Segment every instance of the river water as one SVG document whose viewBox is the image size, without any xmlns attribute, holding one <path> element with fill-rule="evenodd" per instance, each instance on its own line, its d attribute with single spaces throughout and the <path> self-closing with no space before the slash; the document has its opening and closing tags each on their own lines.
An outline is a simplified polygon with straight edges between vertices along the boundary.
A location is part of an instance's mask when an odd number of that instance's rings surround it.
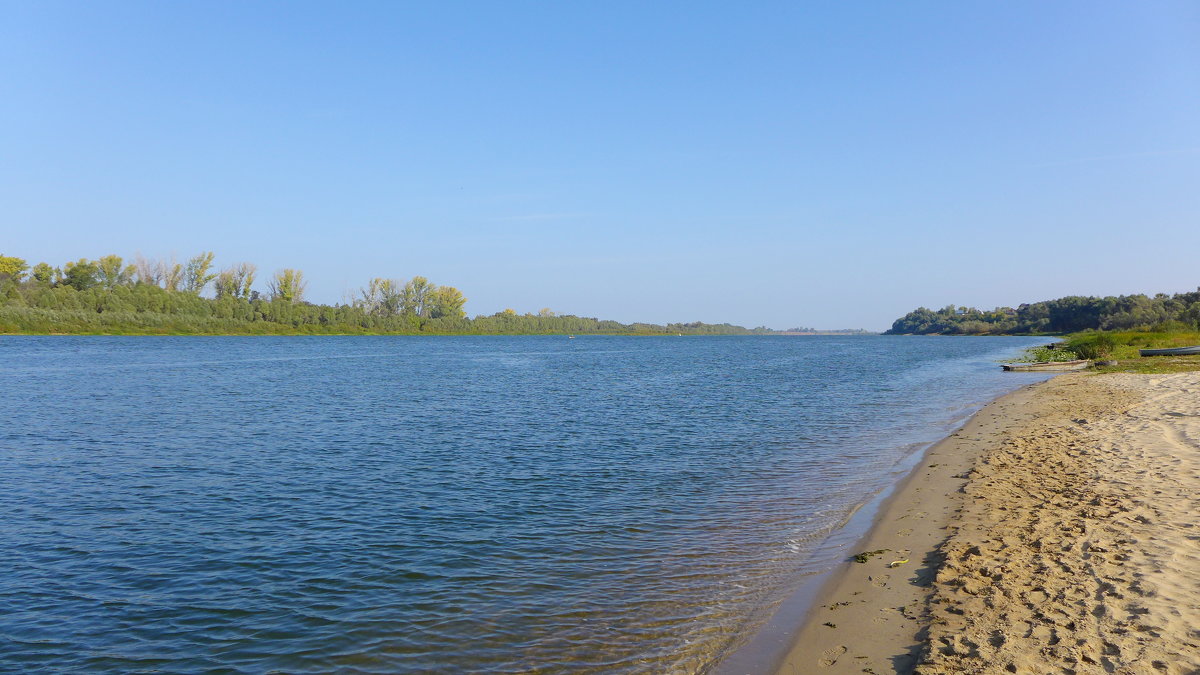
<svg viewBox="0 0 1200 675">
<path fill-rule="evenodd" d="M 803 577 L 833 563 L 818 545 L 858 506 L 897 479 L 914 455 L 988 400 L 1045 375 L 1002 373 L 996 362 L 1042 340 L 1023 338 L 881 337 L 76 337 L 0 337 L 0 672 L 49 672 L 703 672 L 750 637 Z"/>
</svg>

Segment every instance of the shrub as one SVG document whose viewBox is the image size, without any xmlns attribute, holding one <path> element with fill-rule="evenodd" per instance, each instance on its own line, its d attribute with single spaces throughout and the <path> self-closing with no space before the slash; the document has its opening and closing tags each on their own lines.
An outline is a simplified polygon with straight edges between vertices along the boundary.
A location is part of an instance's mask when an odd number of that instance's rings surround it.
<svg viewBox="0 0 1200 675">
<path fill-rule="evenodd" d="M 1070 349 L 1082 358 L 1091 359 L 1103 359 L 1111 356 L 1118 342 L 1113 335 L 1105 332 L 1096 332 L 1088 333 L 1072 338 L 1069 342 Z"/>
</svg>

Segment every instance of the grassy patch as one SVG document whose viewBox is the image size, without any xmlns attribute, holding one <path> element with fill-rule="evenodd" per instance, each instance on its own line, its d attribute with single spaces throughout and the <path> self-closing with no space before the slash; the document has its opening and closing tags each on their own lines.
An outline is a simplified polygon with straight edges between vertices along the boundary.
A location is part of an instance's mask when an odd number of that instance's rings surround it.
<svg viewBox="0 0 1200 675">
<path fill-rule="evenodd" d="M 1070 335 L 1065 338 L 1066 348 L 1078 354 L 1082 358 L 1115 360 L 1119 363 L 1114 366 L 1098 366 L 1095 372 L 1125 372 L 1149 374 L 1200 371 L 1200 356 L 1163 356 L 1141 357 L 1138 350 L 1149 348 L 1169 348 L 1200 345 L 1200 332 L 1187 330 L 1176 331 L 1148 332 L 1122 331 L 1118 332 L 1090 331 Z"/>
<path fill-rule="evenodd" d="M 1200 345 L 1200 332 L 1192 331 L 1150 332 L 1138 332 L 1126 331 L 1118 332 L 1096 331 L 1088 331 L 1067 336 L 1065 340 L 1067 349 L 1079 354 L 1083 358 L 1106 359 L 1139 358 L 1138 350 L 1146 348 L 1168 348 Z"/>
<path fill-rule="evenodd" d="M 1200 371 L 1200 355 L 1193 356 L 1157 357 L 1137 357 L 1119 360 L 1116 366 L 1097 366 L 1094 371 L 1098 373 L 1113 372 L 1123 372 L 1143 374 L 1162 374 L 1184 372 Z"/>
</svg>

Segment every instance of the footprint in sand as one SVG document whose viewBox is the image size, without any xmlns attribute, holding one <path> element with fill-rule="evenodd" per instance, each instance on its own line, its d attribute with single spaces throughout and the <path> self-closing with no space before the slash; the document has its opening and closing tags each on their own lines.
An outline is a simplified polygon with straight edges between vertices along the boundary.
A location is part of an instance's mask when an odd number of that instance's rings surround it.
<svg viewBox="0 0 1200 675">
<path fill-rule="evenodd" d="M 839 658 L 846 653 L 847 649 L 844 645 L 839 645 L 823 652 L 818 662 L 819 667 L 830 667 L 837 663 Z"/>
<path fill-rule="evenodd" d="M 913 531 L 911 528 L 906 528 L 896 532 L 897 536 L 910 536 Z"/>
</svg>

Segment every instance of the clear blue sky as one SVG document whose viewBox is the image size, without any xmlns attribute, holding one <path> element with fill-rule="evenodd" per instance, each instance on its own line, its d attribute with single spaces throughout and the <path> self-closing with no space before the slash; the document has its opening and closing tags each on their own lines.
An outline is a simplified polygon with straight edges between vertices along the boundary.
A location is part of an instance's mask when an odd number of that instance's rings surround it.
<svg viewBox="0 0 1200 675">
<path fill-rule="evenodd" d="M 219 265 L 248 260 L 265 270 L 297 266 L 309 276 L 311 300 L 335 303 L 374 276 L 405 278 L 420 274 L 465 292 L 470 314 L 540 309 L 631 321 L 729 321 L 746 325 L 883 328 L 917 305 L 1009 305 L 1067 295 L 1194 290 L 1200 280 L 1200 3 L 1120 2 L 757 2 L 37 2 L 0 3 L 0 253 L 55 263 L 107 254 L 185 257 L 214 249 Z"/>
</svg>

